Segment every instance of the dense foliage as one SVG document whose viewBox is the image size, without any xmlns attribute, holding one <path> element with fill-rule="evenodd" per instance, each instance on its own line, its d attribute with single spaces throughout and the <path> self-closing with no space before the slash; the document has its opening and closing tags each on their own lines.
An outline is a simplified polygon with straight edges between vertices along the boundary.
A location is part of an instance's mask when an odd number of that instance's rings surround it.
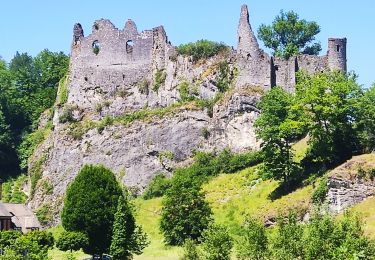
<svg viewBox="0 0 375 260">
<path fill-rule="evenodd" d="M 144 199 L 150 199 L 156 197 L 160 197 L 164 195 L 166 191 L 170 186 L 171 183 L 169 179 L 166 178 L 164 174 L 160 174 L 156 175 L 147 188 L 144 193 L 143 196 Z"/>
<path fill-rule="evenodd" d="M 198 60 L 205 59 L 209 58 L 218 54 L 223 51 L 227 50 L 228 46 L 223 43 L 219 43 L 207 40 L 206 40 L 201 39 L 194 43 L 181 44 L 177 49 L 178 54 L 192 57 L 193 62 L 197 62 Z"/>
<path fill-rule="evenodd" d="M 282 9 L 280 13 L 275 19 L 271 25 L 262 24 L 258 30 L 258 38 L 264 42 L 265 46 L 273 50 L 275 56 L 282 57 L 287 59 L 292 56 L 300 53 L 316 55 L 321 51 L 321 47 L 320 43 L 313 43 L 315 37 L 320 31 L 319 25 L 315 22 L 308 22 L 305 20 L 300 20 L 298 14 L 292 11 L 286 12 L 286 14 Z"/>
<path fill-rule="evenodd" d="M 64 251 L 70 251 L 70 252 L 79 250 L 83 248 L 87 247 L 89 242 L 87 237 L 84 233 L 80 232 L 69 232 L 65 231 L 63 232 L 62 232 L 59 238 L 56 243 L 56 247 L 61 250 Z"/>
<path fill-rule="evenodd" d="M 112 238 L 112 228 L 114 221 L 114 216 L 116 212 L 119 197 L 122 196 L 122 191 L 113 173 L 109 170 L 102 166 L 85 165 L 78 174 L 67 190 L 61 217 L 64 229 L 68 231 L 75 231 L 85 233 L 88 237 L 89 242 L 88 246 L 83 248 L 85 252 L 92 254 L 102 254 L 109 251 Z"/>
<path fill-rule="evenodd" d="M 43 50 L 34 58 L 25 53 L 17 53 L 8 65 L 2 60 L 0 60 L 0 175 L 5 176 L 14 175 L 20 172 L 18 154 L 17 150 L 22 141 L 36 126 L 41 113 L 52 106 L 55 100 L 59 81 L 67 73 L 69 57 L 61 52 L 51 52 L 47 50 Z M 21 150 L 20 157 L 24 156 L 23 150 Z M 25 169 L 25 163 L 21 166 Z"/>
<path fill-rule="evenodd" d="M 4 252 L 0 256 L 0 260 L 19 260 L 23 259 L 38 260 L 48 260 L 48 250 L 52 248 L 54 244 L 54 239 L 51 233 L 44 231 L 33 231 L 23 235 L 23 234 L 18 231 L 2 231 L 0 234 L 0 249 Z"/>
<path fill-rule="evenodd" d="M 226 227 L 219 225 L 215 224 L 211 224 L 202 234 L 202 245 L 201 245 L 203 252 L 204 259 L 209 260 L 218 260 L 216 259 L 225 260 L 231 260 L 231 252 L 233 245 L 233 241 Z"/>
<path fill-rule="evenodd" d="M 281 180 L 285 183 L 289 183 L 294 176 L 298 173 L 298 166 L 293 160 L 293 152 L 291 147 L 293 142 L 300 136 L 303 131 L 304 126 L 304 122 L 299 122 L 296 114 L 291 108 L 293 101 L 293 95 L 286 92 L 281 87 L 275 87 L 264 96 L 259 104 L 259 108 L 263 111 L 255 122 L 257 136 L 263 141 L 261 148 L 264 156 L 264 170 L 268 176 L 277 180 Z"/>
<path fill-rule="evenodd" d="M 355 154 L 370 150 L 374 147 L 373 136 L 373 123 L 370 123 L 369 115 L 374 112 L 371 103 L 373 89 L 363 90 L 356 82 L 356 76 L 349 74 L 348 75 L 338 72 L 327 72 L 310 75 L 299 72 L 295 94 L 289 94 L 279 87 L 275 87 L 263 97 L 259 105 L 262 111 L 255 124 L 257 135 L 263 140 L 262 149 L 264 160 L 264 169 L 266 176 L 282 181 L 286 184 L 301 178 L 305 178 L 315 170 L 315 173 L 322 172 L 343 162 Z M 305 157 L 301 162 L 295 160 L 291 145 L 303 135 L 308 135 L 309 148 Z"/>
<path fill-rule="evenodd" d="M 136 225 L 134 217 L 130 206 L 128 201 L 126 197 L 120 196 L 118 201 L 117 210 L 114 216 L 113 234 L 110 249 L 111 254 L 114 260 L 132 259 L 133 253 L 138 255 L 142 253 L 142 251 L 149 243 L 146 235 L 139 226 Z"/>
<path fill-rule="evenodd" d="M 257 224 L 246 227 L 247 233 L 251 232 L 251 238 L 242 243 L 245 240 L 240 240 L 238 249 L 239 259 L 341 259 L 372 259 L 375 253 L 374 241 L 367 238 L 363 233 L 361 219 L 357 216 L 346 213 L 343 218 L 338 220 L 328 215 L 324 215 L 315 213 L 307 223 L 300 223 L 297 219 L 295 215 L 291 213 L 287 218 L 280 217 L 274 231 L 265 234 L 264 229 Z"/>
<path fill-rule="evenodd" d="M 163 201 L 163 207 L 160 226 L 162 232 L 163 232 L 166 243 L 172 245 L 182 245 L 186 239 L 198 240 L 201 237 L 203 230 L 207 228 L 211 220 L 212 212 L 208 204 L 204 199 L 204 194 L 200 192 L 199 187 L 190 185 L 191 183 L 190 179 L 184 176 L 180 176 L 175 179 L 171 187 L 167 192 L 165 199 Z"/>
</svg>

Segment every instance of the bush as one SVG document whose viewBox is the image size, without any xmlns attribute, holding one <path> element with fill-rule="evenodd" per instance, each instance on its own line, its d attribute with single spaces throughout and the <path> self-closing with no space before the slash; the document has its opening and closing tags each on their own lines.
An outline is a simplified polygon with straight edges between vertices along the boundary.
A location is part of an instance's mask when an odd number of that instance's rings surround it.
<svg viewBox="0 0 375 260">
<path fill-rule="evenodd" d="M 44 204 L 39 208 L 37 209 L 35 213 L 41 225 L 45 225 L 44 226 L 48 224 L 52 221 L 53 218 L 50 206 L 48 204 Z"/>
<path fill-rule="evenodd" d="M 65 106 L 60 116 L 59 117 L 59 122 L 62 123 L 69 123 L 76 122 L 76 121 L 73 115 L 74 108 L 70 106 Z"/>
<path fill-rule="evenodd" d="M 186 56 L 192 56 L 193 62 L 196 62 L 201 59 L 206 59 L 216 55 L 223 51 L 228 50 L 228 46 L 227 46 L 223 43 L 218 43 L 213 41 L 205 40 L 198 40 L 197 42 L 193 43 L 181 44 L 177 49 L 178 54 Z"/>
<path fill-rule="evenodd" d="M 325 200 L 328 190 L 328 181 L 327 177 L 323 177 L 319 182 L 318 186 L 314 189 L 311 199 L 314 204 L 322 204 Z"/>
<path fill-rule="evenodd" d="M 62 232 L 56 244 L 56 246 L 59 250 L 66 251 L 77 251 L 88 246 L 88 240 L 87 236 L 83 233 L 79 232 L 69 232 L 65 231 L 63 232 Z"/>
<path fill-rule="evenodd" d="M 166 79 L 167 74 L 166 73 L 164 70 L 157 70 L 155 74 L 154 81 L 153 91 L 158 92 L 159 89 L 162 84 L 164 84 L 164 83 Z"/>
<path fill-rule="evenodd" d="M 203 232 L 202 239 L 202 247 L 203 251 L 204 259 L 211 260 L 230 260 L 231 251 L 233 246 L 233 242 L 226 227 L 218 225 L 212 224 Z"/>
<path fill-rule="evenodd" d="M 163 196 L 167 190 L 171 185 L 171 184 L 170 180 L 165 177 L 165 175 L 161 174 L 157 174 L 159 175 L 156 175 L 147 188 L 143 196 L 143 198 L 147 200 L 152 198 L 159 197 Z"/>
<path fill-rule="evenodd" d="M 198 248 L 196 242 L 190 239 L 187 239 L 184 244 L 183 249 L 183 255 L 180 260 L 201 260 Z"/>
<path fill-rule="evenodd" d="M 243 227 L 241 228 L 238 241 L 237 242 L 237 257 L 240 259 L 267 259 L 268 251 L 268 240 L 265 226 L 260 222 L 253 218 L 247 218 Z"/>
</svg>

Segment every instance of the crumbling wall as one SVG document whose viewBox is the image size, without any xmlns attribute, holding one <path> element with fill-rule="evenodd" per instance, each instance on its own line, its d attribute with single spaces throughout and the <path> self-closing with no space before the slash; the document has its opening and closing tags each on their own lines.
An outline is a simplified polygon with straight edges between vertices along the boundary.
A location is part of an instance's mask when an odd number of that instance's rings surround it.
<svg viewBox="0 0 375 260">
<path fill-rule="evenodd" d="M 267 53 L 260 49 L 256 38 L 252 30 L 249 20 L 249 14 L 247 6 L 243 5 L 241 9 L 240 19 L 238 29 L 237 64 L 238 64 L 239 72 L 237 83 L 236 82 L 237 87 L 242 87 L 250 85 L 262 87 L 266 89 L 270 89 L 271 85 L 271 59 Z"/>
</svg>

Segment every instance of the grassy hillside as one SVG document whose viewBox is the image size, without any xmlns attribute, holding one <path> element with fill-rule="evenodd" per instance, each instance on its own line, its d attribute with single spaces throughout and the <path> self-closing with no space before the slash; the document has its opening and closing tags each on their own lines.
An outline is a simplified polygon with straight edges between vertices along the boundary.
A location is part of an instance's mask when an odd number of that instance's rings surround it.
<svg viewBox="0 0 375 260">
<path fill-rule="evenodd" d="M 243 223 L 244 218 L 248 215 L 254 216 L 264 221 L 274 222 L 276 215 L 285 213 L 291 209 L 302 215 L 307 211 L 310 205 L 310 200 L 315 184 L 319 183 L 319 179 L 313 184 L 309 184 L 279 198 L 274 198 L 274 192 L 278 186 L 278 182 L 270 180 L 263 180 L 259 178 L 257 171 L 257 167 L 255 166 L 237 172 L 232 174 L 221 174 L 202 186 L 202 190 L 206 193 L 206 199 L 209 203 L 213 211 L 215 221 L 228 226 L 232 234 L 236 233 L 236 229 Z M 133 201 L 135 209 L 137 223 L 141 225 L 149 236 L 151 243 L 140 256 L 135 256 L 135 260 L 168 259 L 179 259 L 182 253 L 182 248 L 167 246 L 163 244 L 163 236 L 159 230 L 159 226 L 162 204 L 162 198 L 156 198 L 148 200 L 138 198 Z M 365 224 L 365 233 L 370 237 L 375 238 L 375 197 L 372 197 L 353 207 L 354 211 L 360 213 L 363 217 Z M 350 167 L 357 167 L 358 163 L 350 163 L 359 161 L 362 166 L 372 166 L 375 161 L 375 155 L 370 155 L 363 155 L 356 157 L 333 170 L 332 173 L 342 173 L 345 171 L 337 171 L 344 167 L 348 173 L 352 172 Z M 50 252 L 53 259 L 62 259 L 67 254 L 55 249 Z M 62 231 L 62 227 L 52 228 L 55 238 Z M 297 151 L 306 149 L 306 142 L 296 144 L 298 148 Z M 75 254 L 79 260 L 87 257 L 81 251 Z"/>
</svg>

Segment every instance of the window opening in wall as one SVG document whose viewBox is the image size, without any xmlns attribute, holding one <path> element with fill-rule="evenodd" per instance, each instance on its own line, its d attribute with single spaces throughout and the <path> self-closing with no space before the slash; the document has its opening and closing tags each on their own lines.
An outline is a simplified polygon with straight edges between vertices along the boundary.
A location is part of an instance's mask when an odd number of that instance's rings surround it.
<svg viewBox="0 0 375 260">
<path fill-rule="evenodd" d="M 99 40 L 95 40 L 92 44 L 92 48 L 94 53 L 95 53 L 97 56 L 100 50 L 100 45 L 98 41 Z"/>
<path fill-rule="evenodd" d="M 99 26 L 96 22 L 94 25 L 95 30 L 99 30 Z"/>
<path fill-rule="evenodd" d="M 340 50 L 340 45 L 336 45 L 336 49 L 338 53 Z"/>
<path fill-rule="evenodd" d="M 128 53 L 132 53 L 133 51 L 134 44 L 132 40 L 128 40 L 126 43 L 126 52 Z"/>
<path fill-rule="evenodd" d="M 275 71 L 278 71 L 279 67 L 278 65 L 275 65 Z"/>
</svg>

